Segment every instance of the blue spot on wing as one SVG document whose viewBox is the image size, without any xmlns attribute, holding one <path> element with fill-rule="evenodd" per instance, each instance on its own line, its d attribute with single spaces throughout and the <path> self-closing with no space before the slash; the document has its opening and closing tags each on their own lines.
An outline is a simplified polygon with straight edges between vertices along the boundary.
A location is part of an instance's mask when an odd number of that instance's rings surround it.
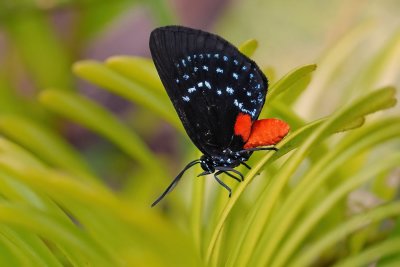
<svg viewBox="0 0 400 267">
<path fill-rule="evenodd" d="M 227 93 L 231 95 L 233 95 L 234 91 L 233 88 L 228 86 L 226 89 Z"/>
</svg>

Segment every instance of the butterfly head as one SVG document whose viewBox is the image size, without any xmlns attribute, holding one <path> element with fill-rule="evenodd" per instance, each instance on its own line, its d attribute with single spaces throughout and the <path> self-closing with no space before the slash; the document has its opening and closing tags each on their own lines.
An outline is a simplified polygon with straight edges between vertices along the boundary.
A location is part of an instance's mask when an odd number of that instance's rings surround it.
<svg viewBox="0 0 400 267">
<path fill-rule="evenodd" d="M 215 165 L 213 160 L 211 156 L 203 155 L 202 155 L 200 159 L 200 163 L 201 167 L 205 172 L 212 173 L 215 171 Z"/>
<path fill-rule="evenodd" d="M 250 156 L 253 153 L 250 151 L 246 151 L 244 150 L 236 152 L 232 151 L 229 149 L 225 149 L 222 154 L 218 155 L 205 155 L 201 156 L 200 160 L 200 164 L 203 170 L 209 173 L 213 173 L 218 167 L 226 167 L 233 168 L 238 166 L 242 163 L 248 160 Z"/>
</svg>

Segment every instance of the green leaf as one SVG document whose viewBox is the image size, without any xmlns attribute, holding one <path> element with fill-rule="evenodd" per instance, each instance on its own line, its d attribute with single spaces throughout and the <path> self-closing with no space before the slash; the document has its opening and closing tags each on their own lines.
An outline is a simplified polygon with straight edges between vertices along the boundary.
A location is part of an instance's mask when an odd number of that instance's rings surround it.
<svg viewBox="0 0 400 267">
<path fill-rule="evenodd" d="M 248 220 L 248 223 L 253 225 L 247 228 L 252 231 L 246 234 L 246 240 L 242 240 L 239 244 L 244 244 L 238 259 L 239 265 L 245 265 L 254 250 L 254 246 L 257 244 L 260 234 L 263 230 L 274 205 L 278 199 L 280 194 L 286 183 L 304 158 L 315 144 L 318 144 L 338 129 L 346 128 L 346 125 L 355 120 L 358 120 L 367 114 L 393 106 L 396 102 L 394 95 L 395 92 L 393 88 L 385 88 L 374 92 L 354 102 L 347 107 L 343 108 L 334 114 L 312 133 L 303 143 L 300 147 L 283 166 L 280 171 L 274 179 L 272 184 L 266 189 L 262 196 L 252 210 L 253 214 L 257 214 L 252 220 Z M 211 259 L 212 251 L 223 225 L 233 206 L 249 182 L 253 179 L 255 175 L 273 154 L 269 153 L 249 172 L 244 182 L 237 187 L 236 192 L 232 197 L 231 201 L 227 203 L 226 207 L 215 229 L 208 247 L 206 257 L 207 261 Z M 277 147 L 285 146 L 285 142 L 280 142 Z M 256 209 L 256 207 L 263 208 L 262 212 Z"/>
<path fill-rule="evenodd" d="M 17 95 L 15 91 L 11 86 L 8 80 L 3 77 L 0 72 L 0 112 L 3 113 L 20 113 L 22 112 L 24 108 L 19 104 L 21 104 L 21 100 Z"/>
<path fill-rule="evenodd" d="M 106 137 L 133 158 L 138 161 L 146 167 L 153 168 L 153 158 L 155 157 L 140 138 L 132 132 L 114 116 L 102 107 L 92 101 L 77 94 L 64 92 L 57 90 L 46 90 L 41 93 L 39 97 L 40 102 L 46 107 L 53 111 L 96 132 Z"/>
<path fill-rule="evenodd" d="M 166 101 L 168 101 L 168 97 L 155 68 L 154 64 L 150 59 L 146 58 L 139 57 L 119 56 L 114 56 L 106 60 L 106 65 L 113 70 L 114 70 L 123 75 L 127 78 L 139 84 L 144 87 L 152 90 Z"/>
<path fill-rule="evenodd" d="M 313 73 L 309 73 L 309 74 L 302 77 L 289 88 L 284 92 L 280 95 L 278 97 L 279 100 L 287 106 L 292 106 L 305 90 L 311 82 L 312 81 L 312 77 L 311 77 Z"/>
<path fill-rule="evenodd" d="M 6 135 L 15 140 L 50 164 L 60 167 L 77 174 L 82 175 L 88 179 L 93 179 L 90 169 L 75 149 L 70 146 L 65 140 L 61 138 L 49 129 L 25 118 L 14 115 L 0 115 L 0 130 Z"/>
<path fill-rule="evenodd" d="M 387 84 L 388 78 L 384 79 L 386 73 L 389 76 L 395 76 L 394 72 L 395 73 L 399 71 L 399 67 L 393 69 L 393 64 L 397 62 L 395 58 L 398 58 L 400 54 L 399 48 L 400 44 L 400 31 L 398 31 L 390 37 L 389 40 L 386 40 L 383 47 L 371 58 L 363 71 L 359 73 L 358 77 L 348 86 L 348 91 L 353 91 L 358 90 L 367 91 L 373 89 L 373 88 L 382 84 Z M 393 81 L 396 78 L 392 78 Z"/>
<path fill-rule="evenodd" d="M 204 211 L 205 183 L 205 179 L 196 179 L 193 183 L 192 201 L 191 206 L 191 211 L 190 224 L 192 232 L 193 239 L 197 250 L 200 251 L 202 250 L 202 242 L 204 242 L 203 228 L 201 223 L 201 219 Z M 201 173 L 203 170 L 198 166 L 193 170 L 197 171 L 194 173 Z"/>
<path fill-rule="evenodd" d="M 344 124 L 370 113 L 393 106 L 395 103 L 393 88 L 385 88 L 374 92 L 360 99 L 355 101 L 348 106 L 339 110 L 321 125 L 316 131 L 311 134 L 308 138 L 283 166 L 278 174 L 274 179 L 270 187 L 266 188 L 262 197 L 258 200 L 260 204 L 255 207 L 262 207 L 263 211 L 252 209 L 257 215 L 252 222 L 251 231 L 243 242 L 242 253 L 239 259 L 240 264 L 246 263 L 254 248 L 259 241 L 260 235 L 268 224 L 268 218 L 279 199 L 280 194 L 289 179 L 299 165 L 312 148 L 330 135 L 335 129 L 342 128 Z"/>
<path fill-rule="evenodd" d="M 391 238 L 378 244 L 366 249 L 357 255 L 348 258 L 334 265 L 334 267 L 355 267 L 360 266 L 360 267 L 375 263 L 379 259 L 386 256 L 390 255 L 395 256 L 400 254 L 400 238 Z"/>
<path fill-rule="evenodd" d="M 241 52 L 248 57 L 252 57 L 252 56 L 256 50 L 258 46 L 258 41 L 254 39 L 251 39 L 246 41 L 239 46 L 239 51 Z"/>
<path fill-rule="evenodd" d="M 115 257 L 114 258 L 90 237 L 85 233 L 70 223 L 63 222 L 56 218 L 52 217 L 48 214 L 44 214 L 40 211 L 36 211 L 15 205 L 0 203 L 0 220 L 2 224 L 13 226 L 17 226 L 43 236 L 50 236 L 56 240 L 65 247 L 70 249 L 79 248 L 80 253 L 92 261 L 98 266 L 122 266 Z"/>
<path fill-rule="evenodd" d="M 14 231 L 8 227 L 3 226 L 0 228 L 1 236 L 6 237 L 3 239 L 9 240 L 10 246 L 13 250 L 22 255 L 19 259 L 24 259 L 25 263 L 24 265 L 29 266 L 35 265 L 38 266 L 50 266 L 61 267 L 62 265 L 55 257 L 41 239 L 37 236 L 27 231 Z M 10 263 L 8 260 L 7 262 L 9 265 Z"/>
<path fill-rule="evenodd" d="M 393 216 L 400 216 L 400 202 L 394 202 L 389 204 L 381 206 L 377 208 L 354 217 L 332 230 L 327 234 L 323 236 L 317 241 L 312 244 L 300 254 L 294 258 L 290 260 L 290 264 L 286 265 L 289 267 L 302 266 L 307 266 L 313 262 L 319 254 L 327 248 L 335 244 L 339 241 L 347 236 L 351 233 L 359 229 L 368 224 L 384 220 Z"/>
<path fill-rule="evenodd" d="M 336 188 L 332 189 L 330 193 L 308 214 L 304 216 L 302 221 L 294 221 L 295 217 L 298 213 L 292 212 L 289 214 L 279 214 L 274 219 L 284 218 L 290 220 L 289 222 L 285 221 L 286 229 L 284 226 L 276 224 L 270 229 L 274 229 L 273 237 L 278 238 L 264 247 L 266 251 L 271 248 L 272 244 L 276 244 L 283 238 L 282 233 L 290 227 L 295 230 L 290 235 L 290 242 L 285 242 L 277 253 L 273 257 L 270 261 L 271 266 L 285 266 L 287 260 L 293 258 L 292 252 L 296 249 L 301 251 L 301 241 L 305 239 L 310 232 L 316 227 L 319 220 L 334 207 L 335 204 L 353 190 L 362 185 L 370 179 L 374 178 L 374 176 L 383 171 L 393 169 L 400 161 L 400 154 L 395 154 L 383 162 L 378 162 L 367 167 L 356 175 L 348 178 L 348 180 L 341 184 Z M 353 147 L 351 153 L 345 151 L 347 156 L 341 155 L 340 160 L 331 161 L 331 164 L 325 164 L 320 168 L 317 167 L 312 170 L 313 175 L 307 176 L 315 180 L 308 179 L 308 183 L 300 184 L 287 200 L 285 207 L 289 206 L 289 203 L 296 203 L 290 207 L 301 213 L 302 204 L 315 193 L 324 180 L 332 176 L 336 169 L 350 159 L 357 150 Z M 264 258 L 259 261 L 265 264 L 269 259 Z M 335 157 L 332 153 L 332 156 L 326 158 L 325 162 Z M 338 152 L 344 150 L 338 150 L 334 155 L 341 154 Z M 300 196 L 297 200 L 293 201 L 296 196 Z M 266 243 L 260 242 L 259 247 Z M 298 194 L 303 190 L 304 194 Z M 275 251 L 271 249 L 271 254 Z"/>
<path fill-rule="evenodd" d="M 12 46 L 17 48 L 32 75 L 38 89 L 41 89 L 50 86 L 54 86 L 63 89 L 67 89 L 72 88 L 72 81 L 69 69 L 70 59 L 65 52 L 60 40 L 57 39 L 53 30 L 45 14 L 41 12 L 18 12 L 7 18 L 5 27 L 12 41 Z M 45 50 L 46 56 L 42 55 Z"/>
<path fill-rule="evenodd" d="M 151 179 L 140 180 L 135 188 L 135 198 L 142 199 L 144 195 L 148 199 L 150 196 L 155 197 L 154 190 L 161 187 L 164 183 L 165 171 L 166 167 L 161 161 L 157 160 L 155 155 L 138 135 L 133 132 L 117 118 L 104 108 L 92 101 L 77 94 L 55 90 L 46 90 L 41 93 L 39 99 L 44 106 L 52 111 L 77 123 L 97 133 L 113 143 L 128 155 L 138 162 L 147 172 Z M 147 206 L 151 204 L 150 199 L 138 203 Z"/>
<path fill-rule="evenodd" d="M 28 230 L 36 232 L 36 226 L 46 228 L 48 224 L 41 220 L 50 220 L 50 224 L 54 221 L 53 227 L 60 229 L 60 232 L 46 231 L 43 235 L 60 244 L 70 252 L 77 251 L 69 246 L 81 247 L 85 246 L 84 250 L 80 253 L 73 255 L 77 261 L 88 260 L 97 264 L 98 261 L 103 261 L 106 266 L 110 266 L 104 259 L 113 260 L 118 259 L 112 266 L 118 266 L 124 261 L 132 264 L 144 256 L 145 262 L 154 258 L 158 265 L 163 261 L 168 266 L 174 266 L 178 263 L 186 262 L 188 266 L 199 266 L 199 260 L 196 255 L 191 242 L 184 233 L 180 231 L 173 225 L 147 206 L 146 208 L 128 203 L 119 198 L 107 188 L 99 184 L 88 182 L 83 183 L 67 174 L 51 170 L 21 167 L 5 158 L 0 156 L 0 169 L 5 171 L 20 181 L 25 183 L 34 189 L 49 196 L 61 206 L 68 206 L 68 210 L 75 220 L 67 223 L 74 226 L 71 228 L 50 213 L 46 216 L 41 213 L 42 218 L 27 214 L 35 221 L 31 224 L 21 216 L 21 220 L 29 226 Z M 134 250 L 122 251 L 118 250 L 115 246 L 121 246 L 125 249 L 131 248 Z M 100 256 L 93 255 L 99 252 L 103 251 L 104 255 Z M 78 225 L 83 225 L 87 231 L 83 231 Z M 68 240 L 63 240 L 67 235 L 71 235 Z M 184 249 L 176 250 L 176 246 Z M 95 259 L 90 259 L 91 255 L 95 256 Z M 160 236 L 170 241 L 166 242 Z M 7 220 L 12 219 L 6 215 Z M 3 216 L 7 213 L 0 212 Z M 114 231 L 109 231 L 111 226 Z M 38 212 L 31 209 L 31 212 Z"/>
<path fill-rule="evenodd" d="M 272 101 L 279 95 L 286 91 L 292 87 L 294 87 L 299 81 L 303 81 L 300 85 L 296 91 L 301 91 L 304 87 L 304 81 L 301 79 L 307 79 L 316 68 L 316 67 L 315 63 L 311 65 L 307 65 L 300 67 L 297 68 L 287 74 L 279 80 L 273 84 L 269 90 L 269 92 L 267 95 L 267 101 Z M 299 95 L 299 92 L 294 93 Z"/>
<path fill-rule="evenodd" d="M 341 96 L 342 94 L 346 100 L 350 99 L 349 94 L 349 89 L 342 85 L 341 87 L 337 88 L 336 82 L 339 77 L 343 77 L 342 71 L 348 64 L 348 60 L 352 55 L 356 53 L 360 46 L 362 44 L 366 41 L 366 37 L 369 36 L 373 25 L 370 21 L 362 21 L 350 30 L 346 32 L 323 53 L 319 62 L 319 66 L 322 66 L 313 80 L 313 90 L 306 93 L 305 97 L 314 99 L 303 109 L 309 110 L 309 113 L 316 114 L 321 111 L 326 104 L 332 102 L 332 100 L 324 101 L 320 101 L 320 99 L 326 99 L 327 92 L 336 92 L 339 88 Z M 343 103 L 341 100 L 336 103 Z M 363 90 L 361 86 L 359 90 Z"/>
<path fill-rule="evenodd" d="M 0 137 L 0 153 L 8 155 L 8 156 L 16 158 L 25 165 L 32 166 L 41 167 L 45 167 L 44 163 L 42 162 L 32 154 L 25 150 L 21 147 L 14 143 L 8 140 L 3 137 Z"/>
<path fill-rule="evenodd" d="M 177 129 L 184 133 L 183 127 L 176 114 L 170 102 L 156 95 L 146 88 L 123 76 L 100 63 L 93 61 L 80 61 L 82 62 L 75 63 L 73 69 L 77 75 L 129 100 L 150 110 L 173 125 Z"/>
<path fill-rule="evenodd" d="M 15 266 L 21 266 L 25 265 L 27 266 L 29 262 L 28 261 L 27 257 L 19 250 L 18 249 L 15 244 L 14 244 L 9 240 L 8 240 L 6 236 L 0 235 L 0 261 Z"/>
</svg>

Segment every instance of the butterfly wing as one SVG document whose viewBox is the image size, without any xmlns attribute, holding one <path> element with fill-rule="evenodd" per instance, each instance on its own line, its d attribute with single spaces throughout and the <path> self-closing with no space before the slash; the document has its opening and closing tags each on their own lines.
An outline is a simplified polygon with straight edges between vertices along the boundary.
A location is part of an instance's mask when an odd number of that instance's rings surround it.
<svg viewBox="0 0 400 267">
<path fill-rule="evenodd" d="M 168 26 L 155 29 L 150 36 L 150 49 L 156 67 L 162 82 L 182 122 L 187 133 L 195 145 L 206 155 L 220 155 L 227 147 L 234 151 L 242 149 L 245 141 L 235 134 L 234 126 L 239 115 L 248 114 L 253 122 L 257 119 L 264 103 L 268 85 L 267 79 L 253 61 L 241 53 L 227 41 L 216 35 L 199 30 L 178 26 Z"/>
</svg>

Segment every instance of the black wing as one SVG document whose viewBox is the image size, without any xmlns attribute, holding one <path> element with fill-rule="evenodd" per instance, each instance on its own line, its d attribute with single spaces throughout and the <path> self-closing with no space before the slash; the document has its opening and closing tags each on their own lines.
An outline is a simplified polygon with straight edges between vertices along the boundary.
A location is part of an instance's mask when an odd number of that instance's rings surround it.
<svg viewBox="0 0 400 267">
<path fill-rule="evenodd" d="M 168 26 L 155 29 L 150 35 L 150 49 L 156 67 L 162 82 L 182 122 L 187 133 L 195 145 L 206 155 L 220 155 L 224 149 L 229 148 L 235 151 L 243 148 L 243 140 L 234 137 L 234 124 L 239 113 L 248 113 L 254 122 L 257 119 L 264 103 L 268 85 L 267 79 L 253 61 L 241 53 L 230 43 L 218 36 L 204 31 L 178 26 Z"/>
</svg>

